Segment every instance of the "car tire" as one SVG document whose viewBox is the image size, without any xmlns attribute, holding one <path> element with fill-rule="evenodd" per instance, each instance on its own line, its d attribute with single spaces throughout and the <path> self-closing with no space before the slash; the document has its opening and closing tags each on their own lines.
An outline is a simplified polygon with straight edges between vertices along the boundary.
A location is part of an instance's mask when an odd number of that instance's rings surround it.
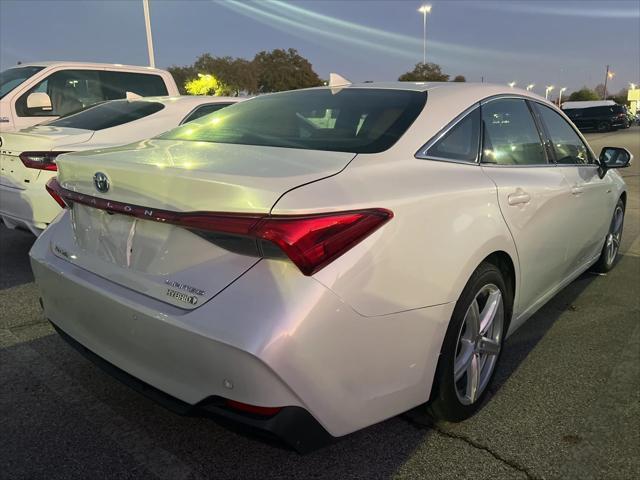
<svg viewBox="0 0 640 480">
<path fill-rule="evenodd" d="M 601 121 L 603 122 L 599 122 L 597 126 L 597 131 L 600 132 L 606 132 L 610 130 L 611 130 L 611 125 L 607 122 Z"/>
<path fill-rule="evenodd" d="M 446 333 L 436 371 L 428 413 L 435 420 L 443 420 L 457 422 L 467 419 L 478 410 L 484 399 L 498 363 L 511 313 L 513 296 L 506 284 L 503 276 L 497 265 L 484 261 L 476 270 L 467 283 L 455 307 Z M 493 318 L 490 324 L 486 324 L 491 313 L 493 308 Z"/>
<path fill-rule="evenodd" d="M 625 205 L 621 198 L 619 199 L 614 210 L 610 225 L 609 230 L 605 238 L 604 244 L 598 261 L 594 265 L 593 270 L 599 273 L 605 273 L 611 270 L 615 265 L 621 241 L 624 223 Z"/>
</svg>

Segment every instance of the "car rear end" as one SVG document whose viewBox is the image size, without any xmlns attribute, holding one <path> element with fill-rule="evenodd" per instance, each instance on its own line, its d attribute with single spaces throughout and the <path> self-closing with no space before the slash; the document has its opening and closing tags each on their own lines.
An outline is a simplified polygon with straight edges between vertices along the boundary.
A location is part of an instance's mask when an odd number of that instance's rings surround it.
<svg viewBox="0 0 640 480">
<path fill-rule="evenodd" d="M 37 235 L 50 223 L 60 211 L 60 208 L 47 192 L 45 188 L 47 181 L 56 175 L 57 170 L 56 159 L 58 155 L 70 150 L 72 145 L 85 142 L 91 138 L 93 132 L 80 129 L 68 129 L 40 126 L 13 133 L 5 133 L 1 134 L 2 144 L 0 148 L 0 217 L 9 228 L 23 228 Z"/>
<path fill-rule="evenodd" d="M 389 107 L 372 115 L 368 126 L 363 115 L 350 115 L 354 135 L 336 139 L 343 151 L 303 147 L 327 144 L 324 122 L 332 116 L 313 107 L 270 124 L 267 117 L 295 105 L 298 95 L 276 109 L 269 99 L 248 101 L 190 123 L 164 136 L 126 147 L 61 156 L 59 178 L 49 183 L 48 190 L 67 210 L 39 237 L 30 254 L 46 317 L 71 341 L 138 389 L 155 392 L 182 411 L 197 409 L 271 432 L 301 452 L 381 420 L 424 401 L 424 370 L 407 368 L 423 350 L 424 341 L 406 342 L 404 350 L 388 357 L 379 354 L 385 344 L 399 345 L 408 330 L 430 339 L 442 324 L 440 317 L 449 306 L 385 316 L 363 317 L 313 275 L 387 226 L 394 214 L 371 199 L 355 208 L 316 212 L 303 209 L 280 216 L 273 213 L 274 205 L 290 191 L 333 178 L 347 167 L 360 149 L 382 140 L 379 148 L 388 148 L 404 131 L 422 109 L 427 94 L 391 96 Z M 272 135 L 290 121 L 290 133 L 304 128 L 318 136 L 318 141 L 303 135 L 295 141 L 281 134 L 277 142 Z M 336 101 L 335 93 L 322 88 L 321 101 Z M 372 135 L 357 138 L 357 130 Z M 402 379 L 394 378 L 394 372 L 403 372 Z M 204 141 L 205 133 L 216 141 Z"/>
</svg>

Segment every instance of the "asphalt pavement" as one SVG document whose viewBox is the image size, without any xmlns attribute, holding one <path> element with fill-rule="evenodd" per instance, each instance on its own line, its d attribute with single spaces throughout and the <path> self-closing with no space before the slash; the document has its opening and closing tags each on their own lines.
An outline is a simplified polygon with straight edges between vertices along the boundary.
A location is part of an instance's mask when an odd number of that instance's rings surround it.
<svg viewBox="0 0 640 480">
<path fill-rule="evenodd" d="M 0 479 L 153 478 L 170 480 L 203 478 L 230 479 L 304 478 L 366 479 L 387 478 L 464 479 L 540 479 L 545 478 L 608 479 L 640 479 L 640 126 L 628 130 L 587 136 L 596 153 L 604 145 L 629 147 L 637 162 L 623 173 L 630 188 L 620 262 L 606 277 L 585 273 L 553 299 L 508 340 L 489 400 L 478 414 L 464 423 L 431 425 L 419 409 L 355 433 L 326 448 L 304 456 L 221 428 L 213 420 L 177 416 L 134 392 L 95 367 L 60 339 L 42 316 L 27 254 L 34 238 L 29 234 L 0 227 Z"/>
</svg>

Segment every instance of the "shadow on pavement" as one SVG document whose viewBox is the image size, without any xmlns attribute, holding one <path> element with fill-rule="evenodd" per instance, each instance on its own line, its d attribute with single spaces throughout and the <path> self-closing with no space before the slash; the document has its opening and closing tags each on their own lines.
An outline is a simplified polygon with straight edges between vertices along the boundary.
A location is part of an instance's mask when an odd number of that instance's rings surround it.
<svg viewBox="0 0 640 480">
<path fill-rule="evenodd" d="M 31 270 L 28 253 L 36 237 L 29 232 L 18 230 L 10 230 L 4 224 L 0 222 L 0 290 L 9 288 L 34 281 Z"/>
</svg>

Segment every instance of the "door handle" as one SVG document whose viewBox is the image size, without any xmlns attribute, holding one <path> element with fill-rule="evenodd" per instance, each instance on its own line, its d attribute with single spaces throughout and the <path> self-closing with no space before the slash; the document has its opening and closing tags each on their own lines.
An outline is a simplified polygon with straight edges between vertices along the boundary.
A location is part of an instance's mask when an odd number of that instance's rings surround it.
<svg viewBox="0 0 640 480">
<path fill-rule="evenodd" d="M 508 195 L 508 201 L 509 205 L 513 206 L 521 204 L 526 204 L 530 202 L 531 198 L 529 194 L 520 188 L 518 188 L 515 192 Z"/>
</svg>

